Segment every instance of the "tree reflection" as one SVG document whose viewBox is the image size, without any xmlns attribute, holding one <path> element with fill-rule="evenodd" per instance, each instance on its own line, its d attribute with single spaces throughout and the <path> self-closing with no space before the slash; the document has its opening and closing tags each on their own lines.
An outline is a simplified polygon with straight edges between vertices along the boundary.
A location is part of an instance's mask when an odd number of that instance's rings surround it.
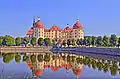
<svg viewBox="0 0 120 79">
<path fill-rule="evenodd" d="M 47 62 L 51 61 L 50 60 L 50 55 L 48 54 L 47 53 L 44 57 L 44 61 Z"/>
<path fill-rule="evenodd" d="M 39 54 L 37 57 L 38 61 L 41 62 L 43 61 L 43 55 Z"/>
<path fill-rule="evenodd" d="M 6 53 L 8 54 L 4 54 L 3 57 L 3 62 L 6 63 L 10 63 L 11 59 L 12 61 L 14 57 L 14 54 L 12 53 Z"/>
<path fill-rule="evenodd" d="M 31 62 L 34 62 L 32 63 L 36 62 L 36 54 L 35 56 L 34 54 L 30 56 Z"/>
<path fill-rule="evenodd" d="M 111 75 L 115 76 L 116 75 L 118 71 L 118 67 L 117 64 L 114 63 L 110 68 L 111 74 Z"/>
<path fill-rule="evenodd" d="M 15 57 L 15 61 L 18 63 L 20 63 L 21 57 L 18 53 Z"/>
<path fill-rule="evenodd" d="M 23 57 L 23 63 L 25 61 L 29 61 L 29 56 L 25 55 Z"/>
<path fill-rule="evenodd" d="M 110 66 L 109 63 L 105 63 L 103 67 L 103 70 L 105 73 L 108 72 Z"/>
</svg>

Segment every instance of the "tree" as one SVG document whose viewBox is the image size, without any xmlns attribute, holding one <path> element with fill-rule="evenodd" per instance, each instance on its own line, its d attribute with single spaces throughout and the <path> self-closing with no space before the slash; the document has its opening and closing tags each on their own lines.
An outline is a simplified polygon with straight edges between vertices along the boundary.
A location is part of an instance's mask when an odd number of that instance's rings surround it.
<svg viewBox="0 0 120 79">
<path fill-rule="evenodd" d="M 65 48 L 66 46 L 66 40 L 63 40 L 62 44 Z"/>
<path fill-rule="evenodd" d="M 3 39 L 2 44 L 5 45 L 10 46 L 15 45 L 15 39 L 12 37 L 8 35 L 4 36 Z"/>
<path fill-rule="evenodd" d="M 90 47 L 92 41 L 92 37 L 90 36 L 85 37 L 87 38 L 86 41 L 87 39 L 87 43 Z"/>
<path fill-rule="evenodd" d="M 52 41 L 53 46 L 54 45 L 56 44 L 56 40 L 54 38 Z"/>
<path fill-rule="evenodd" d="M 114 34 L 112 34 L 110 38 L 110 44 L 112 47 L 117 45 L 117 36 Z"/>
<path fill-rule="evenodd" d="M 84 45 L 84 39 L 80 39 L 79 42 L 80 45 Z"/>
<path fill-rule="evenodd" d="M 70 39 L 67 39 L 67 42 L 68 48 L 71 44 L 72 43 Z"/>
<path fill-rule="evenodd" d="M 77 39 L 76 44 L 79 45 L 80 45 L 80 39 Z"/>
<path fill-rule="evenodd" d="M 100 36 L 98 36 L 96 42 L 97 45 L 100 46 L 102 45 L 102 37 Z"/>
<path fill-rule="evenodd" d="M 34 36 L 31 40 L 31 43 L 33 46 L 36 45 L 36 38 Z"/>
<path fill-rule="evenodd" d="M 120 47 L 120 36 L 118 39 L 118 47 Z"/>
<path fill-rule="evenodd" d="M 51 44 L 50 39 L 51 38 L 45 38 L 44 41 L 45 45 L 47 46 Z"/>
<path fill-rule="evenodd" d="M 110 43 L 109 40 L 110 42 L 109 37 L 107 37 L 106 35 L 104 36 L 102 42 L 103 40 L 103 46 L 106 46 L 104 47 L 109 46 Z"/>
<path fill-rule="evenodd" d="M 84 45 L 88 46 L 88 42 L 87 39 L 88 39 L 86 35 L 84 38 Z"/>
<path fill-rule="evenodd" d="M 22 41 L 23 43 L 23 45 L 24 43 L 26 47 L 26 43 L 27 45 L 29 43 L 29 39 L 26 37 L 24 37 Z"/>
<path fill-rule="evenodd" d="M 38 41 L 38 43 L 41 47 L 43 45 L 44 41 L 44 39 L 43 38 L 39 38 Z"/>
<path fill-rule="evenodd" d="M 96 40 L 98 39 L 94 36 L 92 36 L 92 43 L 91 41 L 92 46 L 95 46 L 96 44 Z"/>
<path fill-rule="evenodd" d="M 75 43 L 75 39 L 72 39 L 72 44 L 74 47 Z"/>
<path fill-rule="evenodd" d="M 4 40 L 0 38 L 0 46 L 2 46 L 2 41 Z"/>
<path fill-rule="evenodd" d="M 18 36 L 15 40 L 16 45 L 19 46 L 21 43 L 22 45 L 22 39 L 19 37 Z"/>
</svg>

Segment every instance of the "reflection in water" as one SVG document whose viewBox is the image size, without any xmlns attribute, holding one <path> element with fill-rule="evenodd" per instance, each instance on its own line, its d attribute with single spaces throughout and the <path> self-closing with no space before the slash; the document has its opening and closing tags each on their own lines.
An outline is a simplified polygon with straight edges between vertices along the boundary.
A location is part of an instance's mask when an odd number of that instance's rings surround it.
<svg viewBox="0 0 120 79">
<path fill-rule="evenodd" d="M 119 70 L 118 66 L 119 66 L 117 61 L 112 61 L 103 59 L 99 59 L 90 57 L 80 56 L 82 55 L 69 54 L 65 53 L 57 54 L 47 54 L 31 53 L 25 53 L 22 59 L 21 57 L 21 54 L 7 53 L 2 53 L 1 55 L 3 58 L 3 62 L 6 63 L 10 63 L 11 60 L 16 59 L 14 60 L 18 63 L 20 63 L 21 58 L 23 62 L 26 62 L 28 66 L 32 71 L 32 74 L 33 76 L 38 78 L 41 77 L 45 69 L 48 68 L 55 72 L 59 70 L 60 68 L 64 68 L 66 69 L 66 73 L 68 73 L 68 70 L 71 69 L 74 74 L 75 74 L 77 79 L 78 79 L 78 78 L 82 71 L 85 65 L 86 67 L 86 64 L 89 68 L 98 69 L 99 71 L 103 70 L 105 73 L 109 71 L 110 69 L 111 75 L 115 76 L 118 72 Z"/>
</svg>

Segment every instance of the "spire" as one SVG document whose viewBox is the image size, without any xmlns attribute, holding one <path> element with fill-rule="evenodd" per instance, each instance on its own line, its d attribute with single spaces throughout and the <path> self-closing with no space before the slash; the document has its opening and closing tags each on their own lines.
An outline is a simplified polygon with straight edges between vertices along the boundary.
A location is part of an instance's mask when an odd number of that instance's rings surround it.
<svg viewBox="0 0 120 79">
<path fill-rule="evenodd" d="M 38 21 L 40 21 L 40 17 L 38 17 Z"/>
<path fill-rule="evenodd" d="M 79 19 L 77 17 L 76 23 L 79 23 Z"/>
<path fill-rule="evenodd" d="M 33 16 L 33 28 L 35 25 L 35 16 Z"/>
</svg>

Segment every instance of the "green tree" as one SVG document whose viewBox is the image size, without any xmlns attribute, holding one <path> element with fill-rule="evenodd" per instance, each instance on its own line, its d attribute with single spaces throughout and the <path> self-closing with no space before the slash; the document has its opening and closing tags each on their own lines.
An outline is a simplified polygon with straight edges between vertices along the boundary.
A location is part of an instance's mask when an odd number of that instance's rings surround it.
<svg viewBox="0 0 120 79">
<path fill-rule="evenodd" d="M 38 43 L 41 47 L 43 45 L 44 41 L 44 39 L 43 38 L 39 38 L 38 41 Z"/>
<path fill-rule="evenodd" d="M 75 43 L 75 39 L 72 39 L 72 44 L 74 47 Z"/>
<path fill-rule="evenodd" d="M 112 47 L 117 45 L 117 36 L 114 34 L 112 34 L 110 38 L 110 44 Z"/>
<path fill-rule="evenodd" d="M 20 63 L 21 57 L 21 56 L 17 54 L 15 57 L 15 61 L 18 63 Z"/>
<path fill-rule="evenodd" d="M 120 36 L 118 39 L 118 47 L 120 47 Z"/>
<path fill-rule="evenodd" d="M 51 44 L 50 38 L 45 38 L 44 41 L 45 45 L 47 46 Z"/>
<path fill-rule="evenodd" d="M 54 45 L 56 44 L 56 40 L 54 38 L 52 41 L 53 46 Z"/>
<path fill-rule="evenodd" d="M 86 35 L 84 38 L 84 45 L 88 46 L 88 40 L 87 42 L 88 37 Z"/>
<path fill-rule="evenodd" d="M 0 46 L 4 45 L 2 43 L 3 39 L 0 38 Z"/>
<path fill-rule="evenodd" d="M 72 44 L 72 42 L 69 38 L 67 41 L 68 48 L 71 44 Z"/>
<path fill-rule="evenodd" d="M 104 36 L 102 42 L 103 40 L 103 46 L 108 47 L 110 43 L 110 41 L 109 37 L 107 37 L 106 35 Z"/>
<path fill-rule="evenodd" d="M 66 47 L 66 40 L 63 40 L 62 45 Z"/>
<path fill-rule="evenodd" d="M 100 36 L 98 36 L 96 42 L 97 46 L 102 46 L 103 41 L 102 43 L 102 37 Z"/>
<path fill-rule="evenodd" d="M 19 37 L 18 36 L 15 40 L 16 45 L 19 46 L 21 43 L 22 45 L 22 39 Z"/>
<path fill-rule="evenodd" d="M 25 47 L 29 42 L 29 39 L 26 37 L 24 37 L 22 41 L 23 43 L 24 45 L 25 43 Z"/>
<path fill-rule="evenodd" d="M 4 36 L 4 37 L 2 42 L 4 46 L 5 45 L 10 46 L 15 45 L 15 39 L 12 37 L 8 35 Z"/>
<path fill-rule="evenodd" d="M 80 45 L 80 39 L 77 39 L 76 44 L 79 45 Z"/>
<path fill-rule="evenodd" d="M 92 46 L 96 46 L 96 42 L 97 38 L 98 37 L 92 36 L 92 43 L 91 41 Z"/>
<path fill-rule="evenodd" d="M 109 63 L 105 63 L 103 67 L 103 70 L 105 73 L 108 72 L 110 66 Z"/>
<path fill-rule="evenodd" d="M 90 36 L 85 37 L 87 38 L 87 44 L 90 46 L 92 42 L 92 37 Z"/>
<path fill-rule="evenodd" d="M 84 45 L 84 39 L 80 39 L 79 42 L 80 45 Z"/>
<path fill-rule="evenodd" d="M 34 47 L 36 44 L 36 38 L 34 36 L 31 40 L 31 43 Z"/>
</svg>

